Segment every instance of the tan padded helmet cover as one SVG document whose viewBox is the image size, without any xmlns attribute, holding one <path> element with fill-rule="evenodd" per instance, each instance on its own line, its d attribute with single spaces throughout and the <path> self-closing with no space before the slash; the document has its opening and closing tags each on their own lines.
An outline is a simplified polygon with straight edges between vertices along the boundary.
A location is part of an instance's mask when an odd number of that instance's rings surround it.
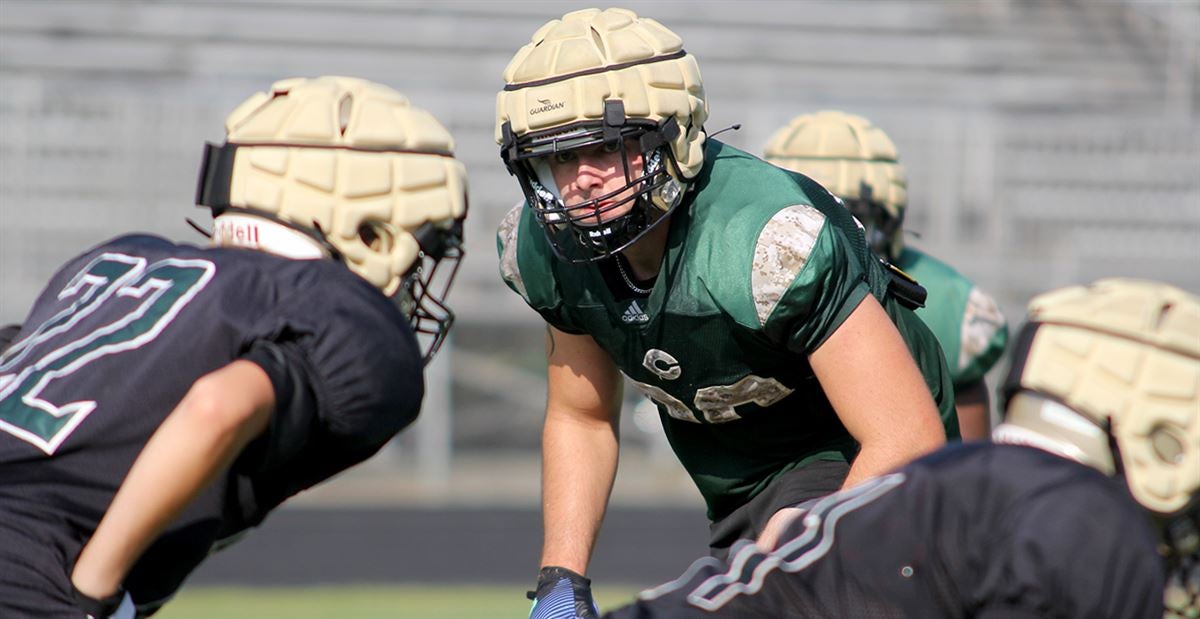
<svg viewBox="0 0 1200 619">
<path fill-rule="evenodd" d="M 773 134 L 764 150 L 765 159 L 775 165 L 807 175 L 844 200 L 855 200 L 861 197 L 863 183 L 870 187 L 873 200 L 879 202 L 893 218 L 900 218 L 907 204 L 906 179 L 905 171 L 899 162 L 895 145 L 885 132 L 863 117 L 839 111 L 821 111 L 798 116 Z M 892 240 L 892 256 L 898 255 L 902 246 L 901 234 L 897 232 Z"/>
<path fill-rule="evenodd" d="M 302 227 L 319 226 L 333 246 L 343 254 L 350 268 L 389 295 L 393 295 L 420 252 L 412 232 L 426 222 L 449 224 L 465 215 L 467 182 L 464 166 L 453 157 L 454 143 L 449 133 L 430 113 L 411 105 L 403 95 L 386 86 L 351 77 L 322 77 L 309 79 L 296 78 L 275 82 L 269 92 L 255 94 L 235 109 L 226 120 L 227 142 L 239 144 L 234 162 L 229 201 L 234 206 L 263 211 Z M 359 227 L 366 222 L 391 237 L 371 248 L 360 239 Z"/>
<path fill-rule="evenodd" d="M 610 98 L 623 101 L 627 117 L 662 120 L 674 115 L 682 133 L 671 145 L 684 180 L 693 178 L 702 167 L 705 135 L 702 127 L 709 114 L 697 61 L 690 55 L 621 68 L 617 66 L 681 52 L 682 39 L 653 19 L 639 17 L 629 9 L 589 9 L 571 12 L 538 28 L 530 42 L 518 51 L 503 73 L 506 84 L 518 88 L 501 91 L 497 97 L 496 142 L 502 143 L 501 126 L 508 121 L 515 135 L 603 118 L 604 102 Z M 567 77 L 584 71 L 588 74 Z"/>
<path fill-rule="evenodd" d="M 1088 286 L 1071 287 L 1039 296 L 1030 303 L 1029 320 L 1042 323 L 1034 338 L 1020 378 L 1021 387 L 1048 395 L 1100 423 L 1111 417 L 1128 483 L 1135 498 L 1146 508 L 1164 515 L 1179 511 L 1200 489 L 1200 298 L 1165 284 L 1133 280 L 1107 279 Z"/>
</svg>

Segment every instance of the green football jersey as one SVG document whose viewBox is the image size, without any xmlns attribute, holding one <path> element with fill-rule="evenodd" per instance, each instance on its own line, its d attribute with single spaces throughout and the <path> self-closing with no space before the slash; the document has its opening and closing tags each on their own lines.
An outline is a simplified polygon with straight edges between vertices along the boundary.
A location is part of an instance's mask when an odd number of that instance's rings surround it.
<svg viewBox="0 0 1200 619">
<path fill-rule="evenodd" d="M 895 264 L 918 281 L 927 291 L 928 295 L 925 306 L 916 312 L 934 334 L 941 345 L 953 378 L 955 389 L 961 389 L 982 380 L 988 371 L 998 362 L 1006 347 L 1009 335 L 1006 321 L 994 300 L 953 268 L 936 258 L 914 249 L 905 247 Z"/>
<path fill-rule="evenodd" d="M 501 273 L 507 284 L 551 324 L 565 332 L 590 334 L 629 379 L 657 404 L 669 443 L 707 501 L 709 519 L 718 520 L 756 495 L 779 475 L 816 460 L 851 460 L 859 448 L 834 412 L 807 360 L 869 293 L 881 301 L 909 345 L 940 408 L 948 436 L 959 436 L 948 371 L 937 341 L 916 315 L 886 294 L 888 277 L 867 249 L 861 230 L 836 199 L 810 179 L 798 184 L 791 174 L 734 148 L 709 139 L 703 167 L 686 202 L 672 213 L 663 265 L 648 297 L 619 298 L 609 287 L 597 263 L 571 264 L 556 259 L 530 210 L 518 205 L 503 220 L 498 235 Z"/>
</svg>

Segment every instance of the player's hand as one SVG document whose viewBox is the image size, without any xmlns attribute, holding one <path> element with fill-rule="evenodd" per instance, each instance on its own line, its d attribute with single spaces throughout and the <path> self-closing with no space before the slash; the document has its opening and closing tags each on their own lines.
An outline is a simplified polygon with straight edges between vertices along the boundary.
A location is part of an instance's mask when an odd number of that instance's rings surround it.
<svg viewBox="0 0 1200 619">
<path fill-rule="evenodd" d="M 72 592 L 76 606 L 82 611 L 88 619 L 135 619 L 136 610 L 131 598 L 127 592 L 120 590 L 108 597 L 101 599 L 92 598 L 77 589 L 72 582 Z"/>
<path fill-rule="evenodd" d="M 590 580 L 568 569 L 554 566 L 548 566 L 541 569 L 539 573 L 536 590 L 526 594 L 533 602 L 529 619 L 598 619 L 599 611 L 592 597 L 590 586 Z"/>
<path fill-rule="evenodd" d="M 774 550 L 779 544 L 785 532 L 791 524 L 806 513 L 807 509 L 800 507 L 785 507 L 776 512 L 768 521 L 755 543 L 766 552 Z"/>
</svg>

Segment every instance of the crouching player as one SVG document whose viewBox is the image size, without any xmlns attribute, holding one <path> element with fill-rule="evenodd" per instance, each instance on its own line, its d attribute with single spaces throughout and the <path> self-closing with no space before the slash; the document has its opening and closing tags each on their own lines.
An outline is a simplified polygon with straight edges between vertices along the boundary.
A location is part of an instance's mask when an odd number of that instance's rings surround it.
<svg viewBox="0 0 1200 619">
<path fill-rule="evenodd" d="M 1194 573 L 1200 530 L 1200 298 L 1164 284 L 1105 279 L 1088 287 L 1071 287 L 1036 298 L 1030 306 L 1029 322 L 1017 341 L 1012 368 L 1005 385 L 1006 419 L 994 432 L 994 442 L 952 445 L 891 473 L 813 503 L 791 523 L 773 551 L 745 541 L 726 564 L 710 558 L 698 561 L 678 580 L 643 593 L 636 604 L 608 615 L 614 619 L 661 617 L 1020 617 L 1163 618 L 1164 564 L 1169 571 Z M 1167 605 L 1182 613 L 1197 599 L 1183 578 L 1167 591 Z"/>
<path fill-rule="evenodd" d="M 197 198 L 215 217 L 212 247 L 200 248 L 146 235 L 121 236 L 73 258 L 54 275 L 0 360 L 0 615 L 6 618 L 134 617 L 154 612 L 214 547 L 258 523 L 285 499 L 371 456 L 417 415 L 423 394 L 422 364 L 436 349 L 452 317 L 441 302 L 459 254 L 466 188 L 464 167 L 453 157 L 451 137 L 437 121 L 390 88 L 357 79 L 327 77 L 281 81 L 248 99 L 228 117 L 226 144 L 207 145 Z"/>
</svg>

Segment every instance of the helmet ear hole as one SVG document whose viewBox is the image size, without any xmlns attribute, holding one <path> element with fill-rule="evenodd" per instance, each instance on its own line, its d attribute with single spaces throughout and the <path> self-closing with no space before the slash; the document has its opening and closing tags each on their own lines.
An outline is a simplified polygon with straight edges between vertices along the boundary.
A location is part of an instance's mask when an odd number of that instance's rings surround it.
<svg viewBox="0 0 1200 619">
<path fill-rule="evenodd" d="M 383 253 L 390 253 L 394 245 L 395 240 L 394 235 L 390 229 L 384 222 L 376 221 L 365 221 L 358 226 L 358 234 L 361 241 L 374 252 Z"/>
<path fill-rule="evenodd" d="M 1179 438 L 1174 435 L 1168 427 L 1159 424 L 1150 432 L 1150 442 L 1155 454 L 1162 462 L 1173 465 L 1180 465 L 1183 459 L 1184 447 Z"/>
</svg>

